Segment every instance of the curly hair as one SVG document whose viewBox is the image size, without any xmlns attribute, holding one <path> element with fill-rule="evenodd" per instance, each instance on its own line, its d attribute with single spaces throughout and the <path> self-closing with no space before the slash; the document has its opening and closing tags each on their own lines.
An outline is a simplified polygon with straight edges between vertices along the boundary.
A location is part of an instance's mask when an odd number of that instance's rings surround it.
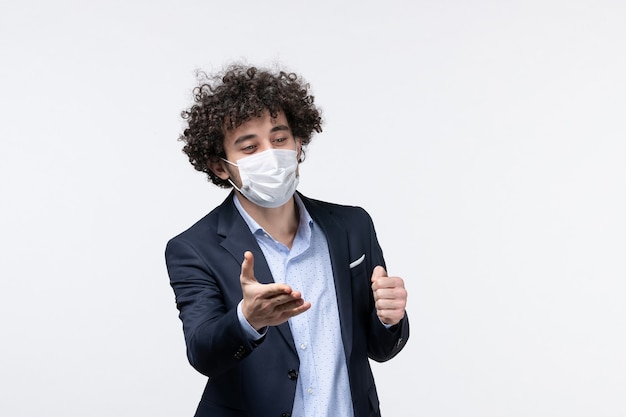
<svg viewBox="0 0 626 417">
<path fill-rule="evenodd" d="M 226 157 L 223 144 L 226 131 L 234 129 L 251 119 L 262 115 L 265 111 L 269 111 L 271 117 L 276 117 L 278 112 L 284 113 L 294 136 L 300 139 L 303 147 L 309 143 L 314 132 L 321 133 L 321 111 L 314 104 L 314 98 L 309 92 L 309 85 L 295 74 L 282 71 L 274 73 L 267 70 L 239 65 L 232 65 L 224 73 L 209 77 L 204 73 L 200 74 L 203 78 L 193 91 L 194 103 L 190 109 L 183 111 L 181 115 L 187 122 L 187 127 L 178 139 L 185 143 L 183 151 L 196 170 L 206 173 L 210 181 L 223 188 L 232 187 L 230 183 L 219 178 L 209 168 L 209 163 Z"/>
</svg>

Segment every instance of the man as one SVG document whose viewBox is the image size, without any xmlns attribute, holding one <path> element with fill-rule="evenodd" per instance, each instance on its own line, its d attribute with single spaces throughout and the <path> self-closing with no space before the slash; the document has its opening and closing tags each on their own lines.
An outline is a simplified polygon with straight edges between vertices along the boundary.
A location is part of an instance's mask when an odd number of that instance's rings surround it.
<svg viewBox="0 0 626 417">
<path fill-rule="evenodd" d="M 209 378 L 195 416 L 228 417 L 348 417 L 380 416 L 378 399 L 368 358 L 382 362 L 394 357 L 404 346 L 410 333 L 405 308 L 407 296 L 402 278 L 388 276 L 370 216 L 361 208 L 336 205 L 310 199 L 297 192 L 298 166 L 314 131 L 321 132 L 321 117 L 307 86 L 294 74 L 261 70 L 252 67 L 232 66 L 222 76 L 204 80 L 194 91 L 195 103 L 183 115 L 188 125 L 180 139 L 192 165 L 218 186 L 234 189 L 223 203 L 190 228 L 167 243 L 166 262 L 184 330 L 188 359 L 193 367 Z"/>
</svg>

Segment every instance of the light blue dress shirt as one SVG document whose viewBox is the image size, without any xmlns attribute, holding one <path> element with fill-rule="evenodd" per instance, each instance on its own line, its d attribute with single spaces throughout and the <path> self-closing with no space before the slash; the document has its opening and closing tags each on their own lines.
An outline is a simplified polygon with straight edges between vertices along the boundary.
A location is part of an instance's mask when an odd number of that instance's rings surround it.
<svg viewBox="0 0 626 417">
<path fill-rule="evenodd" d="M 235 195 L 235 205 L 255 237 L 266 259 L 275 282 L 288 284 L 293 289 L 301 292 L 303 299 L 311 302 L 311 308 L 303 314 L 293 317 L 288 321 L 299 357 L 300 365 L 292 413 L 292 417 L 346 417 L 354 415 L 344 350 L 341 335 L 336 293 L 327 241 L 321 229 L 312 219 L 296 193 L 295 198 L 300 216 L 298 229 L 291 249 L 274 239 L 259 226 L 245 211 Z M 240 303 L 237 310 L 240 323 L 254 341 L 262 337 L 244 318 Z"/>
</svg>

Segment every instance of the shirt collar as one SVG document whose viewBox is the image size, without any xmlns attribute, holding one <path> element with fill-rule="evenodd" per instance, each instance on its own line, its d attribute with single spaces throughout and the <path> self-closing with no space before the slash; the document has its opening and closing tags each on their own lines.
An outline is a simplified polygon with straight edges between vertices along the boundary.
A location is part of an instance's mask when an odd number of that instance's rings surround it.
<svg viewBox="0 0 626 417">
<path fill-rule="evenodd" d="M 296 203 L 299 215 L 299 224 L 297 234 L 302 236 L 306 241 L 310 241 L 311 231 L 314 222 L 301 199 L 297 193 L 294 194 L 294 199 Z M 266 234 L 265 230 L 247 213 L 241 204 L 237 195 L 238 194 L 234 194 L 234 202 L 235 206 L 249 228 L 253 235 L 261 233 Z M 308 225 L 310 227 L 304 227 Z"/>
</svg>

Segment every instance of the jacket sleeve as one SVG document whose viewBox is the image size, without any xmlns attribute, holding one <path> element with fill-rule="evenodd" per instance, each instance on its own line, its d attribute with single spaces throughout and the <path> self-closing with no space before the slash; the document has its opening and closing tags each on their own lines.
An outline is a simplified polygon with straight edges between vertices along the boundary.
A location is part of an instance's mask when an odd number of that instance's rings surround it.
<svg viewBox="0 0 626 417">
<path fill-rule="evenodd" d="M 224 267 L 217 271 L 206 263 L 193 244 L 179 236 L 169 241 L 166 248 L 165 257 L 171 285 L 174 291 L 187 347 L 187 354 L 190 364 L 201 373 L 209 377 L 217 376 L 239 364 L 261 341 L 253 342 L 248 339 L 238 320 L 236 306 L 242 296 L 238 277 L 240 272 L 233 267 L 229 272 L 230 277 L 218 277 L 219 274 L 224 274 Z"/>
</svg>

